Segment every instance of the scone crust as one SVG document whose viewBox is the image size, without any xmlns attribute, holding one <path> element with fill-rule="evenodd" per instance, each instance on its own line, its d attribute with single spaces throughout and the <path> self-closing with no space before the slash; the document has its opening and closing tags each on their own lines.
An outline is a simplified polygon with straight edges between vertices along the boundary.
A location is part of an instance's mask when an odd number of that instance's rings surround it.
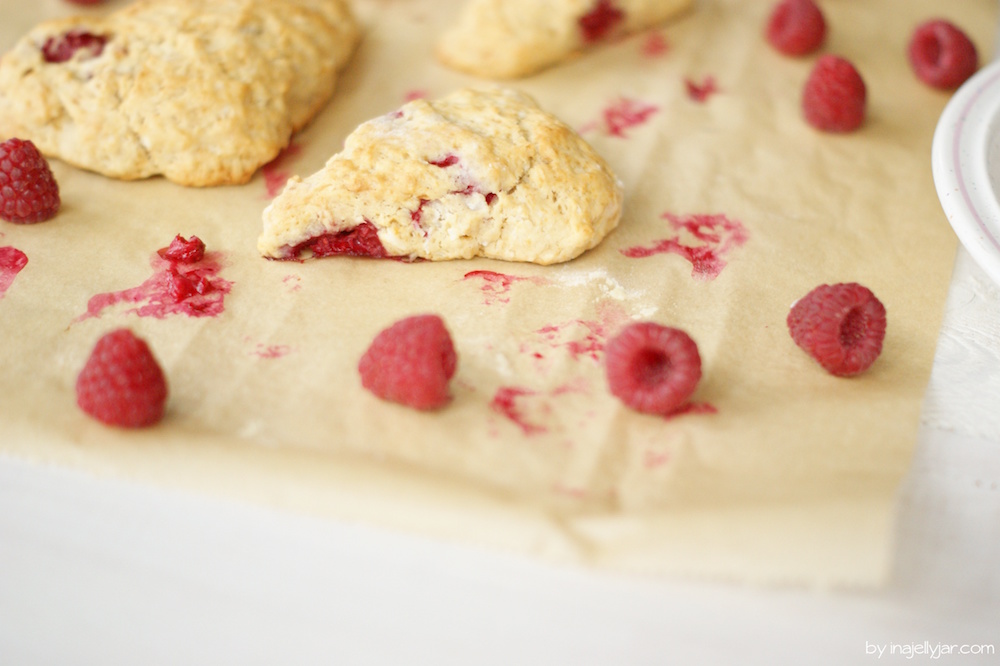
<svg viewBox="0 0 1000 666">
<path fill-rule="evenodd" d="M 108 176 L 128 180 L 158 175 L 183 185 L 204 186 L 243 183 L 287 145 L 292 134 L 310 121 L 332 95 L 338 72 L 350 57 L 360 37 L 359 25 L 343 0 L 140 0 L 104 17 L 83 16 L 40 23 L 0 59 L 0 134 L 32 140 L 44 154 Z M 63 63 L 46 63 L 42 49 L 46 42 L 74 31 L 101 36 L 107 40 L 99 56 L 83 49 Z"/>
<path fill-rule="evenodd" d="M 446 66 L 484 78 L 503 79 L 521 78 L 558 63 L 587 48 L 588 44 L 580 27 L 580 19 L 597 8 L 599 1 L 622 13 L 622 17 L 608 36 L 621 36 L 658 25 L 687 9 L 693 4 L 693 0 L 469 0 L 462 8 L 457 20 L 436 44 L 436 56 Z"/>
<path fill-rule="evenodd" d="M 622 213 L 622 185 L 602 158 L 575 131 L 541 109 L 529 95 L 510 89 L 462 89 L 436 101 L 414 100 L 395 112 L 364 122 L 346 139 L 344 150 L 331 158 L 321 170 L 304 179 L 293 177 L 265 212 L 257 249 L 265 258 L 291 259 L 302 244 L 321 235 L 341 233 L 369 221 L 377 229 L 379 239 L 389 256 L 441 260 L 481 257 L 548 264 L 567 261 L 596 246 L 617 224 Z"/>
</svg>

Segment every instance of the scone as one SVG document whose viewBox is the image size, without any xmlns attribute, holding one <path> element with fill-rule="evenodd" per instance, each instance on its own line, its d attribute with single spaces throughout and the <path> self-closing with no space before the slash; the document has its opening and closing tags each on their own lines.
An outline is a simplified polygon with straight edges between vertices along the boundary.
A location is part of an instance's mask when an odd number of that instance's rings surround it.
<svg viewBox="0 0 1000 666">
<path fill-rule="evenodd" d="M 206 186 L 247 182 L 259 167 L 271 160 L 332 96 L 338 73 L 353 52 L 360 36 L 357 22 L 344 0 L 140 0 L 104 17 L 90 16 L 49 21 L 36 26 L 0 59 L 0 135 L 29 139 L 46 155 L 115 178 L 131 180 L 161 174 L 171 181 L 190 186 Z"/>
<path fill-rule="evenodd" d="M 440 61 L 449 67 L 486 78 L 507 79 L 523 77 L 558 63 L 591 46 L 609 39 L 653 27 L 675 16 L 692 5 L 694 0 L 468 0 L 457 21 L 443 36 L 437 45 L 436 52 Z"/>
<path fill-rule="evenodd" d="M 257 248 L 264 257 L 279 259 L 342 254 L 446 260 L 480 257 L 545 264 L 567 261 L 596 246 L 619 222 L 623 197 L 621 183 L 590 145 L 558 119 L 540 109 L 533 99 L 519 91 L 462 89 L 436 101 L 415 100 L 386 115 L 365 122 L 347 137 L 343 151 L 330 158 L 322 169 L 306 178 L 291 177 L 281 194 L 265 209 Z"/>
</svg>

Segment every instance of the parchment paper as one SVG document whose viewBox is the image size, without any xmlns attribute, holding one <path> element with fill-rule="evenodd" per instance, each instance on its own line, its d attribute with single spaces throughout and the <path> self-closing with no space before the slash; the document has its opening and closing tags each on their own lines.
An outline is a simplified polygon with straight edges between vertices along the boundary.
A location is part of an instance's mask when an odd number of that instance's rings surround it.
<svg viewBox="0 0 1000 666">
<path fill-rule="evenodd" d="M 461 86 L 490 84 L 440 67 L 430 52 L 460 3 L 454 0 L 356 0 L 367 33 L 329 105 L 283 157 L 240 188 L 186 189 L 158 179 L 126 184 L 53 162 L 64 204 L 57 218 L 35 226 L 0 225 L 0 246 L 18 248 L 29 259 L 0 299 L 0 454 L 159 485 L 369 524 L 575 564 L 659 575 L 686 575 L 755 582 L 877 586 L 890 570 L 896 489 L 910 461 L 956 245 L 933 190 L 929 156 L 934 125 L 949 96 L 915 80 L 904 52 L 913 26 L 943 14 L 970 33 L 987 62 L 997 4 L 982 0 L 940 6 L 932 0 L 821 2 L 831 28 L 824 51 L 852 59 L 869 86 L 868 119 L 862 130 L 842 137 L 818 133 L 801 120 L 799 94 L 815 56 L 792 60 L 773 51 L 760 35 L 770 0 L 702 0 L 686 15 L 649 33 L 623 39 L 514 84 L 584 134 L 623 179 L 627 198 L 622 223 L 598 248 L 567 264 L 547 267 L 487 261 L 423 263 L 334 258 L 299 263 L 266 261 L 254 252 L 263 209 L 285 176 L 315 172 L 357 124 L 419 95 L 441 96 Z M 602 344 L 625 323 L 639 318 L 685 328 L 701 347 L 705 375 L 688 412 L 668 419 L 634 414 L 606 392 Z M 460 359 L 451 406 L 429 415 L 380 401 L 362 390 L 355 365 L 376 332 L 403 316 L 439 312 L 452 330 Z M 784 322 L 790 304 L 819 283 L 863 282 L 885 303 L 889 321 L 883 354 L 868 374 L 852 379 L 830 377 L 790 341 Z M 75 408 L 74 380 L 98 336 L 121 325 L 146 338 L 166 369 L 171 391 L 166 420 L 139 433 L 106 428 Z M 149 301 L 95 308 L 92 296 L 139 288 L 159 270 L 154 254 L 177 234 L 203 238 L 230 287 L 215 316 L 131 311 Z M 36 21 L 77 11 L 112 11 L 121 1 L 86 10 L 55 0 L 26 3 L 1 0 L 0 49 L 6 50 Z"/>
</svg>

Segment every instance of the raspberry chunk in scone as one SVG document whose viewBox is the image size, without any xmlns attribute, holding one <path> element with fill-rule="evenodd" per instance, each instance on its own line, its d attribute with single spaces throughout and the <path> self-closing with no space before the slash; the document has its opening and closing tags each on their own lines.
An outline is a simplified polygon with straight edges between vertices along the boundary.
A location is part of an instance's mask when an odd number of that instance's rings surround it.
<svg viewBox="0 0 1000 666">
<path fill-rule="evenodd" d="M 686 331 L 649 322 L 641 322 L 628 325 L 608 343 L 605 349 L 605 369 L 610 392 L 631 408 L 644 413 L 666 415 L 676 411 L 684 406 L 694 392 L 701 378 L 701 358 L 696 344 Z"/>
<path fill-rule="evenodd" d="M 430 314 L 407 317 L 395 323 L 378 334 L 360 360 L 358 367 L 363 386 L 379 398 L 422 410 L 433 410 L 445 406 L 451 399 L 449 383 L 457 368 L 457 357 L 450 334 L 440 316 Z"/>
<path fill-rule="evenodd" d="M 885 306 L 867 287 L 856 283 L 840 283 L 818 286 L 796 302 L 787 314 L 787 325 L 793 341 L 831 374 L 844 377 L 860 374 L 870 368 L 881 352 L 887 323 Z"/>
<path fill-rule="evenodd" d="M 61 205 L 58 185 L 46 160 L 31 141 L 12 138 L 0 143 L 0 218 L 19 224 L 30 224 L 47 220 L 55 216 Z"/>
<path fill-rule="evenodd" d="M 135 428 L 153 425 L 162 419 L 168 394 L 167 382 L 162 369 L 145 341 L 124 328 L 112 331 L 99 339 L 85 365 L 78 376 L 76 384 L 77 404 L 86 413 L 105 424 L 128 428 Z"/>
</svg>

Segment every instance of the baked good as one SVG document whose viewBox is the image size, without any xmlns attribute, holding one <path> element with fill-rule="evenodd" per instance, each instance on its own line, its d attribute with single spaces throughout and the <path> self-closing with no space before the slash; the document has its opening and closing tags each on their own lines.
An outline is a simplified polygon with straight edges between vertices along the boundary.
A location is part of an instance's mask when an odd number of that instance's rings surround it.
<svg viewBox="0 0 1000 666">
<path fill-rule="evenodd" d="M 548 264 L 570 260 L 599 243 L 619 222 L 623 196 L 621 184 L 605 162 L 574 130 L 541 109 L 529 95 L 510 89 L 461 89 L 437 101 L 415 100 L 393 112 L 365 122 L 347 137 L 343 151 L 331 157 L 321 170 L 304 179 L 292 176 L 279 196 L 265 209 L 258 249 L 265 258 L 289 259 L 304 255 L 355 254 L 444 260 L 480 257 Z"/>
<path fill-rule="evenodd" d="M 436 52 L 440 61 L 449 67 L 483 77 L 502 79 L 523 77 L 560 62 L 589 47 L 616 37 L 646 29 L 660 24 L 691 6 L 692 0 L 469 0 L 456 21 L 437 43 Z"/>
<path fill-rule="evenodd" d="M 29 139 L 46 155 L 112 177 L 131 180 L 160 174 L 182 185 L 205 186 L 247 182 L 259 167 L 271 160 L 332 96 L 338 71 L 352 54 L 359 37 L 359 26 L 343 0 L 140 0 L 106 16 L 89 15 L 43 22 L 30 31 L 0 61 L 0 135 Z"/>
</svg>

